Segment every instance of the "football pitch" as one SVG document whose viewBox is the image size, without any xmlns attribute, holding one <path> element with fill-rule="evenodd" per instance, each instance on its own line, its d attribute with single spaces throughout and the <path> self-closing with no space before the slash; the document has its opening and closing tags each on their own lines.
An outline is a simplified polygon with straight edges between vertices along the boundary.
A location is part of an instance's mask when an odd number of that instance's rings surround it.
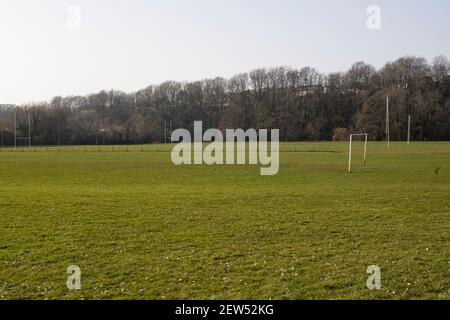
<svg viewBox="0 0 450 320">
<path fill-rule="evenodd" d="M 171 162 L 169 145 L 124 147 L 101 147 L 98 153 L 96 147 L 33 148 L 1 151 L 0 156 L 0 299 L 450 299 L 450 142 L 392 143 L 389 150 L 384 142 L 369 142 L 367 166 L 362 165 L 362 142 L 354 143 L 352 173 L 347 173 L 348 142 L 304 143 L 281 143 L 279 174 L 272 176 L 260 176 L 260 166 L 250 165 L 176 166 Z M 377 265 L 381 270 L 381 290 L 369 290 L 366 286 L 368 266 Z M 81 290 L 69 290 L 66 284 L 70 264 L 81 268 Z"/>
</svg>

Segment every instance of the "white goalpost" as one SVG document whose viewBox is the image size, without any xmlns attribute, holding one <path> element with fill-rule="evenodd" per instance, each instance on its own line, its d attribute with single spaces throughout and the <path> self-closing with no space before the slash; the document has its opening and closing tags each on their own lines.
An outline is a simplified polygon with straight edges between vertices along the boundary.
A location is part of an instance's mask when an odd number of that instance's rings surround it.
<svg viewBox="0 0 450 320">
<path fill-rule="evenodd" d="M 368 134 L 367 133 L 363 133 L 361 134 L 350 134 L 349 141 L 349 149 L 348 168 L 348 172 L 351 173 L 352 153 L 352 147 L 353 137 L 359 136 L 363 136 L 364 138 L 364 148 L 363 159 L 363 163 L 364 167 L 366 165 L 367 151 Z"/>
</svg>

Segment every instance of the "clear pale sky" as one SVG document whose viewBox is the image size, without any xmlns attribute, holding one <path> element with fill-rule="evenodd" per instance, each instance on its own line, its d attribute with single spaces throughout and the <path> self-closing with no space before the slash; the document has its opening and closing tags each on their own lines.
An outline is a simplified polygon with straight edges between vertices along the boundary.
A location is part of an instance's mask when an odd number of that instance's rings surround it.
<svg viewBox="0 0 450 320">
<path fill-rule="evenodd" d="M 345 70 L 354 62 L 362 60 L 378 68 L 387 62 L 408 54 L 426 57 L 430 61 L 436 55 L 443 54 L 450 58 L 450 0 L 419 1 L 407 0 L 314 0 L 306 1 L 296 0 L 114 0 L 0 0 L 0 104 L 46 100 L 57 95 L 87 94 L 105 89 L 119 89 L 129 92 L 168 80 L 186 81 L 218 76 L 229 77 L 237 73 L 249 71 L 255 68 L 285 65 L 297 68 L 310 65 L 325 73 Z M 369 5 L 378 5 L 381 10 L 381 30 L 370 30 L 366 27 L 367 15 L 366 10 Z M 67 9 L 69 5 L 77 5 L 81 10 L 80 30 L 70 30 L 66 25 L 69 16 Z"/>
</svg>

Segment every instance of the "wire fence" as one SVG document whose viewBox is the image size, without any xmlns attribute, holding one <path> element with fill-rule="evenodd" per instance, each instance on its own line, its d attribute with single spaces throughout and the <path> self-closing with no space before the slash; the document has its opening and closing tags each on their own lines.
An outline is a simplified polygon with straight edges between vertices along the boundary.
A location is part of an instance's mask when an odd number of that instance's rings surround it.
<svg viewBox="0 0 450 320">
<path fill-rule="evenodd" d="M 0 147 L 0 153 L 13 152 L 171 152 L 174 145 L 170 143 L 164 144 L 157 143 L 159 144 L 141 144 L 119 145 L 81 145 L 39 146 L 33 146 L 24 145 L 15 147 L 13 146 L 8 146 Z M 279 152 L 341 152 L 340 148 L 335 148 L 328 145 L 323 145 L 322 143 L 302 142 L 284 142 L 279 144 Z M 248 146 L 245 152 L 248 152 Z M 269 151 L 270 149 L 270 142 L 269 144 Z M 206 146 L 207 142 L 203 145 Z"/>
<path fill-rule="evenodd" d="M 14 147 L 8 146 L 4 147 L 0 147 L 0 152 L 163 152 L 172 150 L 172 145 L 166 144 L 143 144 L 141 145 L 81 145 L 41 146 L 20 146 Z"/>
</svg>

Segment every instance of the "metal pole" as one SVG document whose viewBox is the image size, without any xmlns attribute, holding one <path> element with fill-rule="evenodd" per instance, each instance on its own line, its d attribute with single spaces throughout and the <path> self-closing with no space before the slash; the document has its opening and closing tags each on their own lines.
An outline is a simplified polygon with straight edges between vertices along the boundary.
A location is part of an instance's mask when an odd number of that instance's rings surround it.
<svg viewBox="0 0 450 320">
<path fill-rule="evenodd" d="M 29 133 L 28 137 L 29 147 L 31 147 L 31 121 L 30 112 L 28 112 L 28 121 L 29 129 Z"/>
<path fill-rule="evenodd" d="M 410 140 L 411 134 L 410 136 L 411 124 L 411 115 L 408 115 L 408 131 L 407 142 L 408 146 L 410 144 Z"/>
<path fill-rule="evenodd" d="M 349 148 L 349 159 L 348 168 L 348 172 L 351 173 L 351 163 L 352 147 L 352 139 L 353 135 L 351 134 L 350 133 Z"/>
<path fill-rule="evenodd" d="M 61 143 L 60 138 L 60 125 L 58 125 L 58 151 L 60 151 L 60 141 Z"/>
<path fill-rule="evenodd" d="M 1 142 L 3 148 L 4 146 L 4 128 L 2 125 L 2 135 Z"/>
<path fill-rule="evenodd" d="M 365 139 L 364 154 L 363 164 L 364 166 L 366 165 L 367 151 L 367 150 L 368 134 L 365 134 Z"/>
<path fill-rule="evenodd" d="M 389 97 L 387 97 L 386 114 L 386 129 L 387 143 L 389 149 L 390 147 L 390 132 L 389 121 L 390 123 L 389 114 Z"/>
<path fill-rule="evenodd" d="M 99 122 L 97 119 L 96 126 L 96 141 L 97 151 L 99 151 L 98 135 L 99 127 Z"/>
<path fill-rule="evenodd" d="M 164 141 L 165 145 L 167 143 L 167 139 L 166 128 L 167 127 L 166 120 L 164 120 Z"/>
<path fill-rule="evenodd" d="M 14 111 L 14 147 L 16 150 L 17 146 L 17 133 L 16 128 L 17 120 L 16 116 L 17 118 L 16 112 L 17 114 L 17 108 L 15 108 Z"/>
</svg>

